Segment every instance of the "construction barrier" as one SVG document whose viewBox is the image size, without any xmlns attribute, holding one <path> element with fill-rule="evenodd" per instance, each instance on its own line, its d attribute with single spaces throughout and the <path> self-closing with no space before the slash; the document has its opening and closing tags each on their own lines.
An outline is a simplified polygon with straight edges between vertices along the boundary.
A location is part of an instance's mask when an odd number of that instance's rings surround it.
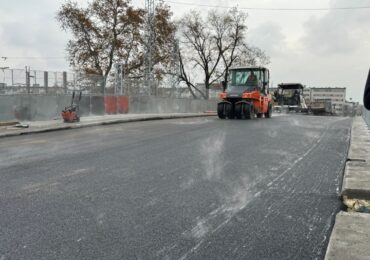
<svg viewBox="0 0 370 260">
<path fill-rule="evenodd" d="M 106 96 L 104 97 L 105 113 L 108 114 L 116 114 L 117 112 L 117 97 L 115 96 Z"/>
<path fill-rule="evenodd" d="M 128 105 L 128 97 L 126 96 L 105 96 L 104 100 L 105 104 L 105 113 L 108 114 L 117 114 L 128 113 L 129 108 Z"/>
<path fill-rule="evenodd" d="M 91 106 L 90 113 L 94 115 L 103 115 L 105 114 L 105 110 L 104 97 L 102 96 L 92 96 L 91 99 Z"/>
<path fill-rule="evenodd" d="M 122 114 L 124 113 L 128 113 L 129 111 L 129 100 L 128 96 L 117 96 L 117 112 Z"/>
</svg>

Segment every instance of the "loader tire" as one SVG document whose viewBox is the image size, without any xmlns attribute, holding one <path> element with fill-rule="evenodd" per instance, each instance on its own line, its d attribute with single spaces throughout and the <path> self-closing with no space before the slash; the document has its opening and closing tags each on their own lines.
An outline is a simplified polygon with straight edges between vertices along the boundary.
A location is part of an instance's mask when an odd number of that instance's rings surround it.
<svg viewBox="0 0 370 260">
<path fill-rule="evenodd" d="M 245 108 L 245 117 L 246 119 L 253 120 L 255 116 L 255 112 L 253 104 L 244 104 Z"/>
<path fill-rule="evenodd" d="M 230 103 L 225 103 L 225 116 L 229 119 L 233 119 L 234 117 L 233 105 Z"/>
<path fill-rule="evenodd" d="M 272 107 L 270 103 L 268 106 L 268 111 L 264 114 L 265 116 L 265 118 L 271 118 L 272 116 Z"/>
<path fill-rule="evenodd" d="M 219 103 L 217 109 L 217 114 L 219 118 L 220 119 L 224 119 L 226 118 L 225 107 L 225 103 Z"/>
<path fill-rule="evenodd" d="M 227 110 L 227 118 L 232 119 L 236 118 L 235 117 L 235 110 L 233 105 L 232 104 L 228 104 L 227 108 L 226 112 Z"/>
<path fill-rule="evenodd" d="M 237 105 L 236 103 L 234 109 L 235 117 L 238 119 L 242 119 L 243 113 L 242 108 L 243 110 L 242 105 L 241 103 L 237 103 Z"/>
</svg>

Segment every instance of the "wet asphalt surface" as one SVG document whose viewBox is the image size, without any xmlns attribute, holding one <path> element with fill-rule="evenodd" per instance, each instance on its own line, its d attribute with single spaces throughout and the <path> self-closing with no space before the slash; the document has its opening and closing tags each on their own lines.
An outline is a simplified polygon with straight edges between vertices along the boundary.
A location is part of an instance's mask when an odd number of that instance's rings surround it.
<svg viewBox="0 0 370 260">
<path fill-rule="evenodd" d="M 142 122 L 54 132 L 0 139 L 0 259 L 249 259 L 323 259 L 335 216 L 341 206 L 338 194 L 349 141 L 351 119 L 336 117 L 319 117 L 294 115 L 249 121 L 239 120 L 219 120 L 214 117 Z"/>
</svg>

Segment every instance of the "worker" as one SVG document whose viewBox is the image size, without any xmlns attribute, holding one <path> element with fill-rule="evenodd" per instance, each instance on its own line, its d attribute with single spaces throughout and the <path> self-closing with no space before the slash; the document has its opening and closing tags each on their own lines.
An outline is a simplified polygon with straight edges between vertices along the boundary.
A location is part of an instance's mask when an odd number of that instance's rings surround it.
<svg viewBox="0 0 370 260">
<path fill-rule="evenodd" d="M 246 84 L 249 85 L 256 85 L 257 83 L 257 78 L 253 71 L 250 72 L 252 73 L 248 76 Z"/>
<path fill-rule="evenodd" d="M 261 81 L 259 81 L 257 77 L 252 70 L 251 73 L 248 77 L 246 83 L 247 86 L 251 88 L 253 89 L 251 90 L 257 90 L 261 92 L 262 92 L 262 85 Z"/>
<path fill-rule="evenodd" d="M 365 87 L 363 102 L 366 109 L 370 110 L 370 69 L 369 72 L 367 80 Z"/>
<path fill-rule="evenodd" d="M 293 99 L 295 100 L 297 106 L 298 105 L 300 104 L 300 95 L 298 90 L 295 90 L 294 93 Z"/>
</svg>

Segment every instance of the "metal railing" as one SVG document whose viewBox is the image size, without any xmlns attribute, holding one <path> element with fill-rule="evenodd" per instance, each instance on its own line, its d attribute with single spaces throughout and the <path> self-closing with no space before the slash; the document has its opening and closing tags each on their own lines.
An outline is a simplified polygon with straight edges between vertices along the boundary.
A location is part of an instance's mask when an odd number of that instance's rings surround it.
<svg viewBox="0 0 370 260">
<path fill-rule="evenodd" d="M 370 111 L 368 110 L 364 107 L 363 106 L 362 112 L 362 116 L 367 124 L 369 127 L 370 125 Z"/>
</svg>

